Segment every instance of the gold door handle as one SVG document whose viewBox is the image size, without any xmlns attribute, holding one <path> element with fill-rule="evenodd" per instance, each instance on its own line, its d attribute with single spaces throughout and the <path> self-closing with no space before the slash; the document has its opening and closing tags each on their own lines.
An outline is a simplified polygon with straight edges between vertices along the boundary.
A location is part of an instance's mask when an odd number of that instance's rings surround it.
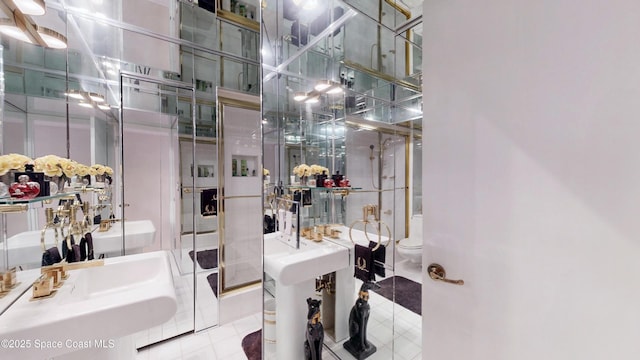
<svg viewBox="0 0 640 360">
<path fill-rule="evenodd" d="M 192 193 L 192 189 L 190 188 L 183 188 L 183 192 L 188 194 L 191 193 Z"/>
<path fill-rule="evenodd" d="M 439 264 L 433 263 L 428 266 L 428 273 L 431 279 L 457 285 L 464 285 L 464 281 L 462 279 L 458 280 L 452 280 L 446 278 L 446 272 L 444 268 Z"/>
</svg>

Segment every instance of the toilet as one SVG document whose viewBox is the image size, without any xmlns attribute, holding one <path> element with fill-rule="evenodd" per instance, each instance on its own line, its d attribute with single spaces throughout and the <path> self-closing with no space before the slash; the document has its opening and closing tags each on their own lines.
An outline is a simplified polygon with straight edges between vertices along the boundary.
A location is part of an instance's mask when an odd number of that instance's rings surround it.
<svg viewBox="0 0 640 360">
<path fill-rule="evenodd" d="M 422 232 L 422 214 L 416 214 L 411 217 L 410 224 L 410 233 L 409 237 L 399 241 L 397 245 L 397 251 L 402 257 L 407 259 L 411 262 L 418 265 L 422 265 L 422 249 L 423 245 Z"/>
</svg>

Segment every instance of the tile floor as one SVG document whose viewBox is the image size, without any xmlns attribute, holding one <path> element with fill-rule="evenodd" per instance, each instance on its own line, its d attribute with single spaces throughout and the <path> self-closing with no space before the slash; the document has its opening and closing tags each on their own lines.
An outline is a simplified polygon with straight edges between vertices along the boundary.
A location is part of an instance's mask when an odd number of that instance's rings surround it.
<svg viewBox="0 0 640 360">
<path fill-rule="evenodd" d="M 261 328 L 262 324 L 262 314 L 254 314 L 225 325 L 199 332 L 185 335 L 144 348 L 138 352 L 137 360 L 172 360 L 181 359 L 188 360 L 247 359 L 242 349 L 241 342 L 246 335 Z M 374 360 L 386 360 L 390 359 L 405 360 L 421 360 L 421 317 L 414 313 L 400 306 L 396 305 L 372 291 L 369 302 L 372 308 L 372 312 L 369 323 L 369 340 L 377 346 L 377 352 L 367 359 Z M 325 349 L 322 357 L 327 360 L 340 359 L 354 359 L 342 346 L 342 342 L 334 344 L 329 337 L 325 337 L 325 345 L 335 353 L 337 357 Z M 421 272 L 419 268 L 404 262 L 397 263 L 396 274 L 417 281 L 421 281 Z M 185 284 L 184 291 L 193 291 L 188 289 L 188 284 Z M 204 316 L 201 312 L 198 316 Z"/>
</svg>

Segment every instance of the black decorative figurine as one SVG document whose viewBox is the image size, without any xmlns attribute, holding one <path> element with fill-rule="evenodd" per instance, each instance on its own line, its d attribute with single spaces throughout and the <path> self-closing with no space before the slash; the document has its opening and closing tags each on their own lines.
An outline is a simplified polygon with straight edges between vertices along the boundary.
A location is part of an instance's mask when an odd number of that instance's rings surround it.
<svg viewBox="0 0 640 360">
<path fill-rule="evenodd" d="M 349 320 L 349 332 L 350 338 L 343 345 L 346 350 L 358 360 L 364 359 L 376 352 L 377 348 L 367 340 L 367 325 L 370 313 L 370 307 L 368 303 L 370 289 L 374 288 L 377 285 L 370 281 L 365 281 L 362 285 L 359 292 L 358 298 L 350 313 Z"/>
<path fill-rule="evenodd" d="M 311 298 L 307 298 L 308 310 L 307 320 L 308 319 L 304 345 L 305 355 L 305 360 L 322 360 L 322 352 L 324 333 L 323 325 L 320 321 L 320 308 L 321 300 L 317 300 Z"/>
</svg>

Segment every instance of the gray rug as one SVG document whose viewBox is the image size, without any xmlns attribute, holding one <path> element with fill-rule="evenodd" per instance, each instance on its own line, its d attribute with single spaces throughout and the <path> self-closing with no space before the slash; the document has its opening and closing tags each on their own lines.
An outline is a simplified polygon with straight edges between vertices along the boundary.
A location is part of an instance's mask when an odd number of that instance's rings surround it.
<svg viewBox="0 0 640 360">
<path fill-rule="evenodd" d="M 262 330 L 258 330 L 249 334 L 242 339 L 242 347 L 246 356 L 247 356 L 248 360 L 262 360 Z"/>
<path fill-rule="evenodd" d="M 395 302 L 413 312 L 421 315 L 421 284 L 400 276 L 393 276 L 378 282 L 377 283 L 381 288 L 372 290 L 391 301 L 394 301 L 394 284 L 395 286 Z"/>
<path fill-rule="evenodd" d="M 209 284 L 215 296 L 218 297 L 218 273 L 213 273 L 209 275 L 208 274 L 207 279 Z"/>
<path fill-rule="evenodd" d="M 213 249 L 211 250 L 205 250 L 197 252 L 197 261 L 202 269 L 215 269 L 218 265 L 218 249 Z M 193 250 L 189 252 L 190 259 L 194 260 L 194 252 Z"/>
</svg>

